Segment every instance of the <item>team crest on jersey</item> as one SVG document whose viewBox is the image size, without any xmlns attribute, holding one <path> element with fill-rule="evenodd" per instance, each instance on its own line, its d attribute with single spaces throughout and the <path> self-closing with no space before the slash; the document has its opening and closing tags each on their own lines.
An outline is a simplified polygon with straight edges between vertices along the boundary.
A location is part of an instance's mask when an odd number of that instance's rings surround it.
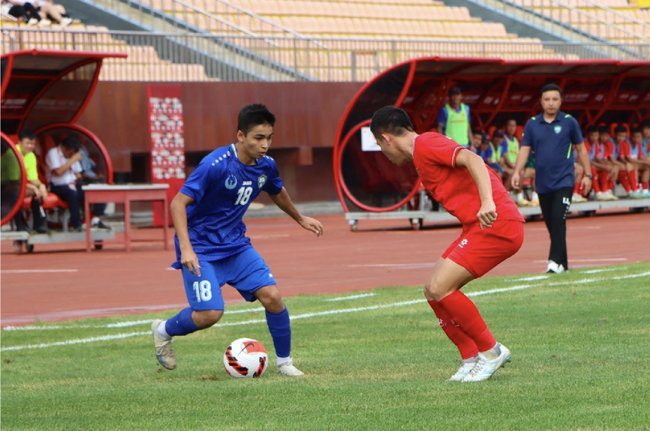
<svg viewBox="0 0 650 431">
<path fill-rule="evenodd" d="M 562 128 L 562 127 L 558 125 L 554 127 L 554 130 L 556 134 L 559 134 L 561 132 Z"/>
<path fill-rule="evenodd" d="M 237 185 L 237 178 L 232 174 L 231 174 L 226 178 L 225 183 L 225 187 L 230 190 L 234 189 Z"/>
<path fill-rule="evenodd" d="M 260 189 L 263 187 L 267 180 L 267 176 L 265 175 L 261 175 L 258 179 L 258 188 Z"/>
</svg>

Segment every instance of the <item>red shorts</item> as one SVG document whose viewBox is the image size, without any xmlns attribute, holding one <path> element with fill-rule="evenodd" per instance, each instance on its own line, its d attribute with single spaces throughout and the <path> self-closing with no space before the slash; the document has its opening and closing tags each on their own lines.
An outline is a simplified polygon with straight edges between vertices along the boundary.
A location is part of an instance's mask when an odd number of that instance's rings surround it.
<svg viewBox="0 0 650 431">
<path fill-rule="evenodd" d="M 464 226 L 460 237 L 443 253 L 442 258 L 448 258 L 466 269 L 476 278 L 481 277 L 502 262 L 516 253 L 522 245 L 524 237 L 524 223 L 517 220 L 497 220 L 491 228 L 481 229 L 480 223 Z"/>
</svg>

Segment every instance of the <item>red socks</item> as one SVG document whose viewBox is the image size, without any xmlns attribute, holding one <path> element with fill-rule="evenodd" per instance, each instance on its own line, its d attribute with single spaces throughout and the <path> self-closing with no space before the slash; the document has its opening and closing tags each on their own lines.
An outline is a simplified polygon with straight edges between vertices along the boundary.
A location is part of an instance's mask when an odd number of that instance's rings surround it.
<svg viewBox="0 0 650 431">
<path fill-rule="evenodd" d="M 437 303 L 459 327 L 463 333 L 473 340 L 480 352 L 487 351 L 495 346 L 496 341 L 473 302 L 465 295 L 460 290 L 456 290 Z"/>
<path fill-rule="evenodd" d="M 618 176 L 618 180 L 628 194 L 631 190 L 630 181 L 629 182 L 628 172 L 623 170 L 620 170 Z"/>
<path fill-rule="evenodd" d="M 439 323 L 441 327 L 450 340 L 457 346 L 461 355 L 462 359 L 467 359 L 472 358 L 478 355 L 478 349 L 474 341 L 469 336 L 465 334 L 455 322 L 451 320 L 447 312 L 434 300 L 429 300 L 428 302 L 439 320 Z"/>
<path fill-rule="evenodd" d="M 638 189 L 638 182 L 636 172 L 636 170 L 630 170 L 632 171 L 628 171 L 628 176 L 629 182 L 631 189 L 632 192 L 636 192 Z"/>
</svg>

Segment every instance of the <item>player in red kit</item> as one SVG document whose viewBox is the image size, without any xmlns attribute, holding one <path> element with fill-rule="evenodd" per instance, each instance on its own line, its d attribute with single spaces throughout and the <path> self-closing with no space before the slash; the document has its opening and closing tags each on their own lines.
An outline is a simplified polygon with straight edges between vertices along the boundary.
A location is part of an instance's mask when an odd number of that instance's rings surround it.
<svg viewBox="0 0 650 431">
<path fill-rule="evenodd" d="M 452 381 L 473 382 L 487 380 L 510 359 L 511 351 L 496 341 L 473 302 L 460 289 L 474 279 L 482 276 L 518 251 L 522 244 L 524 235 L 523 218 L 496 174 L 488 168 L 480 157 L 443 135 L 433 132 L 417 135 L 406 111 L 393 106 L 387 106 L 375 112 L 371 124 L 371 130 L 384 154 L 399 167 L 413 161 L 423 185 L 436 201 L 461 221 L 463 227 L 461 235 L 443 254 L 435 264 L 432 275 L 425 285 L 424 293 L 444 332 L 459 350 L 462 358 L 460 369 L 448 380 Z"/>
</svg>

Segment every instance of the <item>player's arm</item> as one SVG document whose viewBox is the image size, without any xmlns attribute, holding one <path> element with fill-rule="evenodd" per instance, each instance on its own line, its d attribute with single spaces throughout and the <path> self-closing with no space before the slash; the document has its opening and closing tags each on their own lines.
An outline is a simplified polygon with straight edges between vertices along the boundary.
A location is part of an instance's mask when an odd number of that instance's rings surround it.
<svg viewBox="0 0 650 431">
<path fill-rule="evenodd" d="M 201 276 L 198 258 L 194 252 L 189 237 L 187 218 L 187 207 L 195 200 L 179 191 L 171 202 L 170 209 L 174 227 L 178 238 L 181 254 L 180 263 L 189 269 L 191 273 L 196 275 Z"/>
<path fill-rule="evenodd" d="M 479 221 L 482 227 L 491 227 L 497 217 L 496 208 L 493 198 L 491 182 L 487 166 L 481 157 L 470 151 L 464 149 L 459 151 L 455 162 L 457 166 L 468 170 L 477 186 L 479 195 L 481 202 L 481 207 L 477 215 Z"/>
<path fill-rule="evenodd" d="M 590 192 L 592 185 L 592 179 L 587 176 L 592 174 L 591 166 L 588 153 L 583 142 L 574 145 L 577 151 L 579 161 L 583 168 L 586 175 L 582 178 L 580 187 L 584 189 L 583 194 L 586 195 Z"/>
<path fill-rule="evenodd" d="M 323 226 L 319 221 L 313 218 L 304 216 L 300 213 L 293 203 L 286 189 L 282 186 L 282 190 L 277 195 L 269 194 L 270 197 L 276 205 L 293 219 L 305 229 L 315 233 L 318 237 L 323 234 Z"/>
</svg>

